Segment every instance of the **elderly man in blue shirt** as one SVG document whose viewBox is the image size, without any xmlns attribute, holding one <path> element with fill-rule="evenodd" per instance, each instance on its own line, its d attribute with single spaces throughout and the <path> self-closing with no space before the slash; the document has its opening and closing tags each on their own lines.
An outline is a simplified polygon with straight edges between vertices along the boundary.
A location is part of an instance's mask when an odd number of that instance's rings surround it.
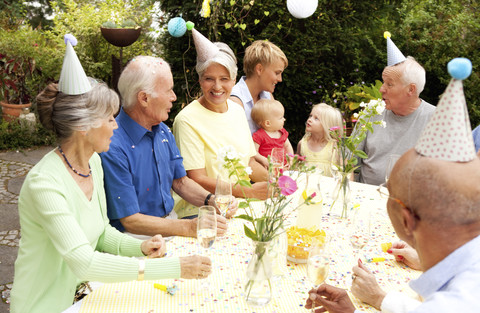
<svg viewBox="0 0 480 313">
<path fill-rule="evenodd" d="M 198 206 L 206 204 L 214 206 L 214 196 L 198 184 L 186 176 L 182 158 L 178 149 L 173 135 L 170 130 L 163 122 L 168 119 L 168 115 L 176 98 L 173 88 L 173 77 L 169 65 L 162 59 L 149 56 L 137 56 L 129 63 L 120 76 L 118 86 L 124 104 L 116 120 L 119 128 L 114 131 L 109 151 L 101 154 L 107 199 L 108 215 L 113 226 L 120 230 L 133 234 L 151 236 L 158 234 L 165 236 L 185 236 L 196 237 L 197 219 L 178 220 L 173 209 L 174 201 L 171 194 L 172 189 L 188 202 Z M 219 215 L 217 219 L 217 235 L 223 235 L 227 227 L 225 218 Z"/>
</svg>

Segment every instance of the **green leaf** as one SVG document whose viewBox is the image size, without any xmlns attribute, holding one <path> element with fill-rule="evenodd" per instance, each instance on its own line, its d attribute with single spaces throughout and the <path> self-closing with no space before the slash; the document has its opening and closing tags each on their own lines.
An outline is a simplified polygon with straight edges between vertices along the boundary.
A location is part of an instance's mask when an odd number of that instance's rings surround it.
<svg viewBox="0 0 480 313">
<path fill-rule="evenodd" d="M 237 181 L 239 185 L 246 187 L 247 187 L 251 188 L 252 186 L 252 184 L 248 181 L 244 180 L 241 180 Z"/>
<path fill-rule="evenodd" d="M 268 11 L 264 11 L 264 15 L 267 16 L 269 16 L 270 12 Z"/>
<path fill-rule="evenodd" d="M 231 24 L 229 23 L 225 23 L 224 27 L 227 29 L 231 28 Z"/>
<path fill-rule="evenodd" d="M 256 233 L 251 230 L 250 228 L 245 225 L 244 226 L 244 231 L 246 236 L 251 239 L 255 241 L 258 241 Z"/>
<path fill-rule="evenodd" d="M 261 21 L 259 19 L 255 19 L 254 22 L 255 25 L 259 23 Z"/>
<path fill-rule="evenodd" d="M 235 217 L 236 218 L 237 218 L 245 220 L 251 222 L 253 222 L 253 218 L 251 216 L 244 214 L 242 214 Z"/>
<path fill-rule="evenodd" d="M 280 31 L 282 27 L 282 25 L 281 24 L 277 24 L 277 27 Z"/>
<path fill-rule="evenodd" d="M 357 156 L 364 159 L 368 158 L 368 156 L 364 151 L 360 150 L 356 150 L 355 149 L 354 154 Z"/>
<path fill-rule="evenodd" d="M 238 26 L 243 30 L 247 29 L 246 28 L 246 24 L 243 23 Z M 243 45 L 243 42 L 242 43 Z"/>
<path fill-rule="evenodd" d="M 248 202 L 242 202 L 244 201 L 240 202 L 239 203 L 238 208 L 245 208 L 249 207 L 249 206 Z"/>
</svg>

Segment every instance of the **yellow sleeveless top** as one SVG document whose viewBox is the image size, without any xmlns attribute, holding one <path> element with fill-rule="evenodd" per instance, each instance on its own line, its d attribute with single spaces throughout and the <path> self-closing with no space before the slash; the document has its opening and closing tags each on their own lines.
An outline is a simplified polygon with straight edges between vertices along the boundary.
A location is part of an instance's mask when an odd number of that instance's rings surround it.
<svg viewBox="0 0 480 313">
<path fill-rule="evenodd" d="M 304 136 L 300 142 L 300 154 L 306 157 L 306 160 L 309 165 L 315 165 L 319 169 L 323 171 L 323 175 L 326 176 L 332 177 L 330 162 L 331 162 L 331 157 L 333 149 L 333 141 L 329 141 L 325 147 L 321 150 L 317 152 L 311 151 L 307 144 L 308 139 Z"/>
</svg>

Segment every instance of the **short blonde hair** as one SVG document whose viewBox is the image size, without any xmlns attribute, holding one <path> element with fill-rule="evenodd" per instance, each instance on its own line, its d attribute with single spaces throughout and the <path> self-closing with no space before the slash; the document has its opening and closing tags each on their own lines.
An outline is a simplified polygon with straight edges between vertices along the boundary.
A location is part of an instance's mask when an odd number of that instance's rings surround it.
<svg viewBox="0 0 480 313">
<path fill-rule="evenodd" d="M 264 66 L 267 66 L 279 59 L 284 62 L 284 68 L 288 67 L 288 60 L 286 56 L 282 50 L 270 41 L 260 40 L 255 41 L 246 49 L 243 64 L 243 69 L 247 78 L 251 77 L 254 73 L 256 65 L 260 63 Z"/>
<path fill-rule="evenodd" d="M 314 109 L 318 109 L 320 114 L 319 119 L 324 131 L 325 136 L 327 141 L 331 141 L 335 139 L 333 139 L 330 134 L 330 128 L 337 126 L 339 127 L 339 132 L 340 136 L 343 136 L 344 129 L 343 128 L 343 119 L 340 110 L 324 103 L 320 103 L 312 106 L 312 112 Z M 304 137 L 308 138 L 311 134 L 307 131 Z"/>
<path fill-rule="evenodd" d="M 262 123 L 266 120 L 270 118 L 270 114 L 272 111 L 276 109 L 280 109 L 284 111 L 284 107 L 283 106 L 280 102 L 276 100 L 266 99 L 261 99 L 255 103 L 251 111 L 251 116 L 253 121 L 260 127 L 262 127 Z"/>
</svg>

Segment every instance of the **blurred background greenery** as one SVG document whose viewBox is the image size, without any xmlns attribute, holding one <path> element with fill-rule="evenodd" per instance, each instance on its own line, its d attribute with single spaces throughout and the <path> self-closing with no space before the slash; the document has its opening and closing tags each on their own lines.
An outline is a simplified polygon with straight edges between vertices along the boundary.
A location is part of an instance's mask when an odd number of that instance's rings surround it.
<svg viewBox="0 0 480 313">
<path fill-rule="evenodd" d="M 286 128 L 294 145 L 303 135 L 305 122 L 313 104 L 323 102 L 341 108 L 348 117 L 355 108 L 352 102 L 358 102 L 358 91 L 367 91 L 381 79 L 381 73 L 386 64 L 386 42 L 382 35 L 385 30 L 392 32 L 392 39 L 404 54 L 414 56 L 427 70 L 427 83 L 421 97 L 435 105 L 450 79 L 446 69 L 447 62 L 454 57 L 468 57 L 473 63 L 473 74 L 463 83 L 472 126 L 480 124 L 480 98 L 478 65 L 480 61 L 480 3 L 475 0 L 356 0 L 333 1 L 320 0 L 316 12 L 308 19 L 296 19 L 287 11 L 286 0 L 211 0 L 211 16 L 206 18 L 199 16 L 203 0 L 125 0 L 90 0 L 26 1 L 0 0 L 0 53 L 13 57 L 34 60 L 35 70 L 27 80 L 28 89 L 33 98 L 48 82 L 58 80 L 64 52 L 63 35 L 70 32 L 80 41 L 75 49 L 88 75 L 112 84 L 112 56 L 119 58 L 119 48 L 107 43 L 100 33 L 100 26 L 108 20 L 118 24 L 129 18 L 142 28 L 142 35 L 134 44 L 123 49 L 123 64 L 137 54 L 159 55 L 171 64 L 178 101 L 166 124 L 171 125 L 176 113 L 199 94 L 198 77 L 194 69 L 196 55 L 190 32 L 179 38 L 171 37 L 166 30 L 168 20 L 179 15 L 195 23 L 195 27 L 212 41 L 223 41 L 233 49 L 238 58 L 239 76 L 243 74 L 242 67 L 245 48 L 254 40 L 265 39 L 277 44 L 285 53 L 290 64 L 283 74 L 283 82 L 276 86 L 275 96 L 286 108 Z"/>
</svg>

